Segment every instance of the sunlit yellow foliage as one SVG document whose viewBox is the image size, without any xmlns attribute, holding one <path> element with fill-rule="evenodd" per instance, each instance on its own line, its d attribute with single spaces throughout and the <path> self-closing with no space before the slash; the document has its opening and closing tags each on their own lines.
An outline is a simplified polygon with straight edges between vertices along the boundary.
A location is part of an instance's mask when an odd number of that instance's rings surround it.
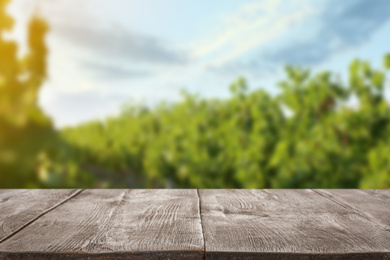
<svg viewBox="0 0 390 260">
<path fill-rule="evenodd" d="M 9 0 L 0 0 L 0 187 L 38 187 L 37 172 L 37 155 L 43 151 L 53 133 L 51 121 L 42 111 L 37 103 L 38 94 L 41 86 L 46 77 L 46 61 L 47 51 L 44 40 L 48 27 L 42 19 L 36 17 L 30 21 L 28 31 L 28 43 L 29 51 L 23 58 L 19 59 L 17 54 L 18 48 L 18 44 L 14 41 L 4 39 L 3 32 L 12 30 L 13 20 L 5 11 Z"/>
</svg>

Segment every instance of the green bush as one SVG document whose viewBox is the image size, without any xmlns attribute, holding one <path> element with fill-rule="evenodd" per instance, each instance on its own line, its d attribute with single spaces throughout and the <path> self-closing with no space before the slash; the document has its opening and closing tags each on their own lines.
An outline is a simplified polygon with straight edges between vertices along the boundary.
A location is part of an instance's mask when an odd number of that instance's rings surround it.
<svg viewBox="0 0 390 260">
<path fill-rule="evenodd" d="M 368 62 L 356 60 L 351 63 L 348 83 L 344 83 L 327 71 L 311 76 L 309 71 L 298 67 L 286 67 L 287 78 L 279 84 L 281 91 L 279 95 L 272 96 L 263 90 L 248 92 L 245 80 L 240 78 L 230 86 L 232 97 L 226 100 L 208 99 L 184 93 L 182 102 L 173 104 L 162 103 L 154 108 L 128 105 L 118 117 L 109 118 L 103 122 L 97 121 L 84 124 L 77 127 L 64 129 L 61 134 L 66 141 L 74 147 L 75 161 L 80 170 L 89 172 L 108 187 L 159 187 L 206 188 L 390 188 L 390 147 L 389 106 L 385 99 L 384 89 L 390 56 L 384 58 L 384 70 L 373 70 Z M 359 106 L 351 107 L 348 102 L 353 97 L 359 101 Z"/>
</svg>

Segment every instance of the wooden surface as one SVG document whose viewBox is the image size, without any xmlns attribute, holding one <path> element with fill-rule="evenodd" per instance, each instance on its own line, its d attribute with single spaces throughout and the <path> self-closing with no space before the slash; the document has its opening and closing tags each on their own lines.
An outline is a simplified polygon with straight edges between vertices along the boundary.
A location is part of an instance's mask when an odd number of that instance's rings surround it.
<svg viewBox="0 0 390 260">
<path fill-rule="evenodd" d="M 33 221 L 41 215 L 64 202 L 79 192 L 78 190 L 0 190 L 0 242 L 2 241 Z"/>
<path fill-rule="evenodd" d="M 86 190 L 67 203 L 43 216 L 29 226 L 0 245 L 0 251 L 13 252 L 43 252 L 103 254 L 115 252 L 138 253 L 134 258 L 153 252 L 167 252 L 173 257 L 186 255 L 186 258 L 198 258 L 203 256 L 203 238 L 200 219 L 198 198 L 196 190 Z"/>
<path fill-rule="evenodd" d="M 239 256 L 243 253 L 247 253 L 247 259 L 268 255 L 278 259 L 287 253 L 304 258 L 311 255 L 324 256 L 329 255 L 343 257 L 352 257 L 344 254 L 371 253 L 370 257 L 385 255 L 390 256 L 390 233 L 387 229 L 375 224 L 372 220 L 323 196 L 312 190 L 200 190 L 200 197 L 206 249 L 206 258 L 222 259 L 226 256 Z M 377 205 L 388 204 L 386 216 L 390 219 L 390 199 L 377 200 Z M 329 190 L 325 192 L 334 193 Z"/>
<path fill-rule="evenodd" d="M 181 190 L 0 190 L 0 259 L 56 259 L 60 258 L 83 259 L 87 258 L 100 259 L 390 259 L 390 190 L 198 190 L 188 189 Z"/>
</svg>

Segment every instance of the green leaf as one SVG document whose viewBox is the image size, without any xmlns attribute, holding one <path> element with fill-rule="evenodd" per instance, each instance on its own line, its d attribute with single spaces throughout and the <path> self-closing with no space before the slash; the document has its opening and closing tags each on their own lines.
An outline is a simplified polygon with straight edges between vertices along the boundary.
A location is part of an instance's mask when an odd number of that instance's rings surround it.
<svg viewBox="0 0 390 260">
<path fill-rule="evenodd" d="M 390 69 L 390 53 L 388 54 L 387 54 L 384 56 L 383 63 L 384 68 L 389 69 Z"/>
<path fill-rule="evenodd" d="M 382 89 L 383 88 L 384 80 L 385 78 L 383 73 L 376 71 L 373 75 L 371 79 L 372 84 L 378 89 Z"/>
</svg>

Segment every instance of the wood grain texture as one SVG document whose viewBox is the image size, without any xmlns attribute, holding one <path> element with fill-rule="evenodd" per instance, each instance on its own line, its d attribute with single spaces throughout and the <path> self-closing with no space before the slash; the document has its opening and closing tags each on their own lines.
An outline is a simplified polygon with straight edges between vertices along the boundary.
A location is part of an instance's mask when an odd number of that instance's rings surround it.
<svg viewBox="0 0 390 260">
<path fill-rule="evenodd" d="M 321 195 L 339 204 L 344 207 L 352 210 L 382 227 L 384 229 L 390 231 L 390 190 L 357 190 L 355 189 L 351 190 L 335 189 L 333 190 L 313 190 Z"/>
<path fill-rule="evenodd" d="M 291 253 L 287 252 L 283 253 L 264 253 L 256 252 L 258 253 L 250 252 L 208 252 L 205 259 L 220 260 L 257 260 L 261 259 L 272 260 L 361 260 L 390 259 L 390 257 L 388 253 L 377 252 L 373 253 L 325 253 L 321 254 L 299 253 Z"/>
<path fill-rule="evenodd" d="M 199 252 L 193 251 L 180 251 L 176 252 L 172 251 L 152 251 L 150 252 L 122 252 L 100 253 L 65 253 L 45 252 L 47 253 L 39 252 L 21 252 L 17 253 L 7 252 L 0 252 L 0 259 L 3 260 L 42 260 L 40 259 L 51 260 L 65 259 L 78 260 L 90 259 L 97 260 L 104 260 L 111 259 L 120 260 L 124 259 L 129 260 L 157 260 L 166 259 L 170 260 L 181 259 L 204 259 L 203 254 L 200 257 Z"/>
<path fill-rule="evenodd" d="M 5 201 L 14 196 L 17 194 L 29 191 L 26 189 L 0 189 L 0 201 Z"/>
<path fill-rule="evenodd" d="M 350 259 L 354 256 L 373 259 L 384 259 L 390 257 L 390 232 L 384 230 L 354 211 L 344 207 L 322 196 L 311 190 L 200 190 L 201 216 L 204 230 L 206 259 L 253 259 L 264 257 L 271 259 L 312 259 L 317 257 L 321 258 Z"/>
<path fill-rule="evenodd" d="M 79 190 L 10 190 L 2 189 L 4 190 L 0 190 L 0 242 L 12 234 L 38 217 L 43 213 L 67 199 L 76 193 Z"/>
<path fill-rule="evenodd" d="M 23 256 L 34 258 L 46 257 L 50 259 L 54 256 L 44 252 L 55 252 L 75 259 L 92 257 L 109 258 L 143 259 L 151 257 L 175 259 L 183 258 L 192 259 L 203 259 L 204 253 L 203 237 L 201 228 L 197 190 L 84 190 L 81 194 L 42 217 L 0 245 L 0 258 Z"/>
</svg>

